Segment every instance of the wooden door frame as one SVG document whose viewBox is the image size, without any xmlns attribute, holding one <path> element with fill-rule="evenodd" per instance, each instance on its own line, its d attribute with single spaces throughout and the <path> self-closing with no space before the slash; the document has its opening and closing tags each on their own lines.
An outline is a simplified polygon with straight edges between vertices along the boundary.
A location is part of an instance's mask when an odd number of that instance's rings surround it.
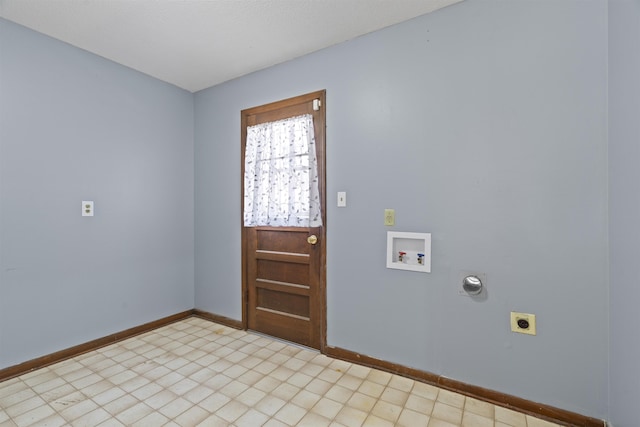
<svg viewBox="0 0 640 427">
<path fill-rule="evenodd" d="M 249 115 L 262 114 L 272 111 L 307 102 L 311 103 L 316 99 L 320 99 L 320 110 L 314 114 L 314 125 L 316 136 L 316 143 L 319 153 L 317 157 L 319 182 L 319 190 L 321 201 L 322 226 L 320 230 L 318 242 L 320 252 L 320 272 L 318 292 L 319 310 L 320 317 L 319 322 L 320 352 L 324 353 L 327 345 L 326 332 L 327 327 L 326 314 L 326 223 L 326 109 L 326 90 L 321 90 L 259 106 L 247 109 L 241 111 L 241 194 L 240 217 L 243 218 L 244 202 L 244 143 L 246 139 L 246 132 Z M 248 306 L 249 302 L 248 281 L 248 260 L 245 251 L 247 244 L 247 230 L 241 222 L 241 248 L 242 288 L 241 292 L 242 304 L 242 326 L 243 330 L 248 330 Z"/>
</svg>

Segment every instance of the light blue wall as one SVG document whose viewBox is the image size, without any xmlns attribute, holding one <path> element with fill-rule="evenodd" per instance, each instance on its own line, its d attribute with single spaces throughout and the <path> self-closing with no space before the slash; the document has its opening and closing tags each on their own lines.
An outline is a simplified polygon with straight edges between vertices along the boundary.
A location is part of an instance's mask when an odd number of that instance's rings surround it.
<svg viewBox="0 0 640 427">
<path fill-rule="evenodd" d="M 608 315 L 611 310 L 611 418 L 619 427 L 638 424 L 631 410 L 640 397 L 635 365 L 640 349 L 629 344 L 636 334 L 627 320 L 634 315 L 634 276 L 639 200 L 633 197 L 639 130 L 630 109 L 637 112 L 640 98 L 637 0 L 609 8 L 603 0 L 469 0 L 444 10 L 197 93 L 194 95 L 0 19 L 0 369 L 17 363 L 194 307 L 221 315 L 240 320 L 240 110 L 319 89 L 327 89 L 328 223 L 328 341 L 332 345 L 599 418 L 607 418 Z M 384 268 L 386 230 L 432 232 L 433 272 L 427 275 Z M 462 269 L 487 273 L 488 299 L 479 302 L 457 295 L 457 278 Z M 511 309 L 538 314 L 538 337 L 510 333 L 508 316 Z M 96 201 L 96 217 L 80 217 L 80 200 Z M 396 208 L 396 227 L 383 227 L 383 208 Z M 607 232 L 611 238 L 611 307 L 608 300 Z M 607 81 L 611 101 L 610 148 L 607 162 Z M 334 205 L 336 191 L 347 191 L 349 207 L 339 209 Z M 607 80 L 607 39 L 609 35 L 611 76 Z M 607 198 L 607 164 L 610 170 L 611 202 Z"/>
<path fill-rule="evenodd" d="M 0 369 L 194 307 L 193 302 L 193 94 L 0 19 Z M 95 218 L 81 218 L 81 200 L 95 200 Z"/>
<path fill-rule="evenodd" d="M 327 89 L 328 245 L 328 344 L 602 419 L 607 415 L 608 301 L 607 278 L 607 3 L 601 0 L 529 1 L 469 0 L 435 13 L 197 93 L 195 97 L 195 202 L 196 252 L 195 297 L 197 308 L 240 320 L 241 316 L 240 219 L 240 110 L 319 89 Z M 425 274 L 385 269 L 385 238 L 387 230 L 431 232 L 433 240 L 432 274 Z M 487 273 L 488 298 L 480 303 L 457 295 L 457 278 L 462 269 Z M 509 313 L 512 309 L 538 315 L 538 335 L 533 337 L 509 332 Z M 396 227 L 383 226 L 383 208 L 396 209 Z M 334 204 L 336 191 L 347 191 L 348 207 L 339 209 Z"/>
<path fill-rule="evenodd" d="M 640 187 L 640 123 L 638 115 L 640 111 L 640 0 L 611 0 L 609 4 L 609 175 L 610 198 L 609 211 L 610 245 L 610 297 L 611 301 L 610 348 L 610 419 L 615 427 L 632 427 L 640 425 L 640 414 L 637 407 L 640 400 L 640 370 L 637 365 L 640 358 L 640 333 L 637 327 L 638 305 L 640 298 L 640 280 L 637 267 L 640 256 Z"/>
</svg>

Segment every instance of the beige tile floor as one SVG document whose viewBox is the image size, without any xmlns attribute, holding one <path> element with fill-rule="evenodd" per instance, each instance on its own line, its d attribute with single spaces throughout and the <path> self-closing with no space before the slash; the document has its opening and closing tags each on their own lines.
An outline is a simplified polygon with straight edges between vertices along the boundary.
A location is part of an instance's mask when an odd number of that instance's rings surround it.
<svg viewBox="0 0 640 427">
<path fill-rule="evenodd" d="M 252 333 L 236 330 L 194 317 L 4 382 L 0 384 L 0 427 L 27 426 L 227 426 L 244 427 L 311 426 L 315 427 L 332 426 L 485 427 L 551 427 L 557 425 L 396 375 L 330 358 L 310 350 Z"/>
</svg>

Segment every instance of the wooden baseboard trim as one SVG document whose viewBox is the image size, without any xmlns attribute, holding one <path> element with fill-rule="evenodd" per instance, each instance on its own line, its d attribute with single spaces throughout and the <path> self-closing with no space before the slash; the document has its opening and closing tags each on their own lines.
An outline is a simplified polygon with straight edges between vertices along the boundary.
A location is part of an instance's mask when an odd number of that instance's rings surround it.
<svg viewBox="0 0 640 427">
<path fill-rule="evenodd" d="M 197 317 L 236 329 L 244 329 L 241 321 L 222 316 L 198 309 L 193 309 L 193 315 Z"/>
<path fill-rule="evenodd" d="M 188 310 L 170 316 L 103 337 L 75 346 L 9 367 L 0 370 L 0 382 L 25 374 L 31 371 L 45 367 L 77 356 L 126 339 L 190 317 L 194 315 L 193 310 Z"/>
<path fill-rule="evenodd" d="M 404 376 L 488 402 L 494 404 L 546 419 L 553 422 L 562 423 L 578 427 L 606 427 L 606 422 L 601 420 L 553 407 L 477 386 L 468 384 L 424 371 L 375 358 L 337 347 L 325 346 L 324 353 L 328 356 Z M 22 375 L 27 373 L 77 356 L 161 327 L 194 316 L 236 329 L 243 329 L 243 322 L 197 309 L 192 309 L 100 338 L 72 347 L 9 367 L 0 370 L 0 382 Z"/>
<path fill-rule="evenodd" d="M 364 355 L 345 349 L 327 346 L 324 351 L 326 355 L 332 357 L 393 373 L 407 377 L 497 405 L 545 419 L 552 422 L 578 427 L 606 427 L 605 421 L 553 407 L 477 386 L 471 385 L 428 372 L 412 368 Z"/>
</svg>

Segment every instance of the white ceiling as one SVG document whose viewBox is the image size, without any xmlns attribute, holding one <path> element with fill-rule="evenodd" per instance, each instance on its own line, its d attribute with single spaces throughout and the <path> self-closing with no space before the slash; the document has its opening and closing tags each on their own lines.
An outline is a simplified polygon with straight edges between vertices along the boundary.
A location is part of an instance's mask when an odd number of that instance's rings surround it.
<svg viewBox="0 0 640 427">
<path fill-rule="evenodd" d="M 192 92 L 277 64 L 444 7 L 462 0 L 0 0 L 0 17 L 17 23 L 180 87 Z"/>
</svg>

